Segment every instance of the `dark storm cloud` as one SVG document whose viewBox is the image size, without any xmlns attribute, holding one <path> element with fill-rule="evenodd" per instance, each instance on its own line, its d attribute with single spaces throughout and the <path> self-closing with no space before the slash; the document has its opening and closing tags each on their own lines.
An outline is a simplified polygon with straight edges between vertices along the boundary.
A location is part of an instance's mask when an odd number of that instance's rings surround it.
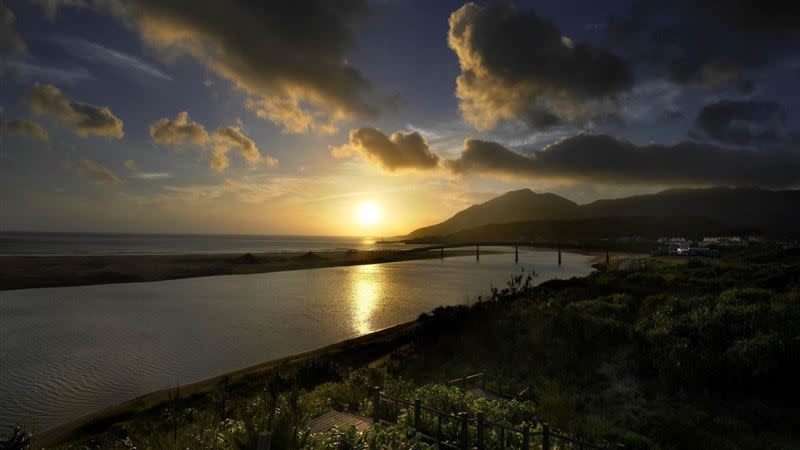
<svg viewBox="0 0 800 450">
<path fill-rule="evenodd" d="M 82 6 L 89 3 L 120 18 L 137 29 L 143 41 L 169 56 L 188 55 L 202 63 L 219 76 L 230 81 L 247 95 L 246 106 L 262 118 L 280 124 L 286 132 L 299 133 L 311 131 L 332 132 L 339 121 L 355 117 L 366 118 L 377 114 L 367 98 L 371 84 L 360 71 L 347 62 L 346 55 L 355 45 L 354 25 L 368 10 L 368 0 L 348 0 L 338 1 L 320 0 L 261 2 L 257 1 L 177 0 L 140 0 L 136 1 L 94 0 L 94 2 L 67 2 L 73 6 Z M 43 2 L 52 13 L 61 1 Z"/>
<path fill-rule="evenodd" d="M 726 144 L 745 145 L 765 143 L 774 143 L 782 140 L 787 134 L 787 115 L 785 110 L 779 103 L 771 101 L 737 101 L 725 100 L 704 106 L 698 114 L 695 125 L 697 130 L 696 134 L 704 134 L 717 141 Z"/>
<path fill-rule="evenodd" d="M 40 124 L 34 121 L 25 119 L 17 119 L 6 122 L 0 121 L 0 131 L 12 135 L 24 137 L 37 140 L 46 141 L 48 140 L 48 134 Z"/>
<path fill-rule="evenodd" d="M 440 158 L 431 151 L 425 139 L 417 132 L 404 133 L 396 132 L 389 136 L 374 128 L 352 129 L 349 134 L 349 142 L 339 147 L 332 148 L 332 154 L 338 158 L 346 157 L 356 153 L 360 154 L 390 171 L 401 169 L 431 170 L 437 167 Z"/>
<path fill-rule="evenodd" d="M 74 101 L 64 94 L 56 87 L 52 85 L 44 85 L 36 83 L 25 95 L 25 100 L 29 107 L 37 114 L 50 114 L 70 126 L 75 134 L 82 137 L 90 135 L 106 136 L 118 139 L 123 138 L 123 122 L 113 114 L 109 108 L 91 105 Z"/>
<path fill-rule="evenodd" d="M 18 33 L 15 26 L 16 18 L 13 12 L 5 6 L 4 2 L 0 0 L 0 53 L 11 52 L 25 52 L 27 48 L 26 44 Z"/>
<path fill-rule="evenodd" d="M 698 9 L 706 11 L 747 32 L 758 33 L 766 33 L 779 36 L 793 36 L 797 37 L 800 33 L 800 23 L 796 20 L 800 13 L 800 3 L 778 0 L 691 0 L 683 0 L 688 4 L 693 5 Z"/>
<path fill-rule="evenodd" d="M 634 3 L 628 16 L 611 18 L 608 29 L 611 40 L 629 52 L 634 60 L 646 62 L 658 71 L 665 70 L 673 81 L 704 86 L 710 88 L 720 88 L 742 80 L 746 72 L 769 67 L 770 63 L 795 51 L 800 31 L 797 19 L 800 8 L 797 2 L 771 0 L 759 2 L 748 0 L 700 0 L 639 0 Z"/>
<path fill-rule="evenodd" d="M 536 127 L 543 128 L 564 122 L 580 122 L 615 114 L 614 96 L 632 87 L 634 75 L 627 63 L 609 51 L 583 43 L 576 43 L 562 34 L 553 24 L 531 11 L 517 11 L 511 3 L 497 1 L 484 6 L 468 3 L 450 15 L 448 43 L 458 56 L 462 72 L 458 77 L 456 94 L 460 101 L 460 107 L 465 119 L 479 129 L 491 129 L 501 120 L 524 120 Z"/>
<path fill-rule="evenodd" d="M 641 146 L 606 135 L 581 134 L 560 141 L 524 156 L 496 143 L 471 139 L 465 141 L 463 153 L 458 159 L 446 161 L 446 165 L 454 172 L 460 174 L 485 173 L 533 179 L 540 178 L 556 178 L 601 183 L 671 185 L 685 184 L 696 185 L 718 185 L 788 187 L 800 184 L 800 152 L 731 150 L 709 145 L 685 142 L 672 145 L 652 144 Z"/>
</svg>

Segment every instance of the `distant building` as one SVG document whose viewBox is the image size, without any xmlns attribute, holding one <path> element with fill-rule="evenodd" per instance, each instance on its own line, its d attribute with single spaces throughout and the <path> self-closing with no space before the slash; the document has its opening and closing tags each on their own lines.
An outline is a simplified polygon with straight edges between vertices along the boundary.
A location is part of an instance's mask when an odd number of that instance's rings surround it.
<svg viewBox="0 0 800 450">
<path fill-rule="evenodd" d="M 748 241 L 738 236 L 718 236 L 714 237 L 705 237 L 702 241 L 703 246 L 729 247 L 740 247 L 748 245 Z"/>
<path fill-rule="evenodd" d="M 676 254 L 680 256 L 711 256 L 717 253 L 715 251 L 707 247 L 681 247 L 676 250 Z"/>
<path fill-rule="evenodd" d="M 658 243 L 666 246 L 687 247 L 693 245 L 694 242 L 690 240 L 683 237 L 663 237 L 658 239 Z"/>
<path fill-rule="evenodd" d="M 658 254 L 678 255 L 678 249 L 683 248 L 688 248 L 694 246 L 694 242 L 688 239 L 681 237 L 662 237 L 657 240 L 659 247 Z"/>
</svg>

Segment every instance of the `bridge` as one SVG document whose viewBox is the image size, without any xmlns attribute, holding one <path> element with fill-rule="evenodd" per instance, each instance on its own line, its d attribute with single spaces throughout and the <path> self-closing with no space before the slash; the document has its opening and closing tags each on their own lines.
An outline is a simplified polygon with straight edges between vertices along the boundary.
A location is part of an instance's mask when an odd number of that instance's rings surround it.
<svg viewBox="0 0 800 450">
<path fill-rule="evenodd" d="M 418 247 L 403 251 L 403 253 L 420 252 L 424 252 L 440 250 L 440 257 L 443 259 L 445 255 L 445 249 L 471 247 L 475 247 L 476 260 L 480 260 L 480 246 L 505 247 L 514 247 L 515 262 L 519 261 L 519 247 L 536 247 L 542 245 L 531 241 L 475 241 L 473 242 L 461 242 L 436 244 Z M 558 264 L 561 265 L 562 261 L 561 248 L 562 247 L 558 246 Z"/>
</svg>

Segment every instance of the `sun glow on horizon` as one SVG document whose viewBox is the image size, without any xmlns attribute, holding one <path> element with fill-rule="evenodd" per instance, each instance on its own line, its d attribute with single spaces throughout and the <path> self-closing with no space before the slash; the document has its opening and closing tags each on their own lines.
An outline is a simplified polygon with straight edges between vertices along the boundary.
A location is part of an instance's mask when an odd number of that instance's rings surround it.
<svg viewBox="0 0 800 450">
<path fill-rule="evenodd" d="M 369 202 L 365 202 L 358 205 L 356 213 L 359 223 L 363 225 L 375 225 L 381 218 L 381 212 L 379 208 L 373 203 Z"/>
</svg>

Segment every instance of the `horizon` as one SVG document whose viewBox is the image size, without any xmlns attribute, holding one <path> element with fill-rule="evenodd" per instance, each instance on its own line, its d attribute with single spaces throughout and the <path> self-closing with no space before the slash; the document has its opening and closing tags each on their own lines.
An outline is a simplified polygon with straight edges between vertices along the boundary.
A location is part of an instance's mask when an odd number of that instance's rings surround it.
<svg viewBox="0 0 800 450">
<path fill-rule="evenodd" d="M 264 233 L 260 234 L 256 233 L 194 232 L 150 232 L 128 231 L 92 230 L 74 230 L 18 229 L 0 230 L 0 233 L 6 233 L 11 234 L 15 233 L 68 234 L 107 234 L 155 236 L 159 235 L 166 236 L 220 236 L 255 237 L 273 237 L 296 238 L 308 237 L 323 238 L 337 238 L 374 239 L 397 238 L 408 237 L 414 230 L 441 223 L 454 215 L 449 215 L 435 222 L 415 228 L 404 234 L 384 235 L 366 234 L 362 235 L 332 234 L 296 234 Z M 764 191 L 779 192 L 796 191 L 796 189 L 772 189 L 757 187 L 715 186 L 700 188 L 685 187 L 675 188 L 668 188 L 651 194 L 635 194 L 623 197 L 601 198 L 585 203 L 579 203 L 565 196 L 560 197 L 573 202 L 580 206 L 587 205 L 599 201 L 624 199 L 644 195 L 655 195 L 675 191 L 700 190 L 719 190 L 724 189 L 731 190 Z M 528 190 L 535 194 L 554 194 L 549 192 L 538 192 L 528 188 L 522 188 L 504 192 L 492 198 L 480 203 L 475 203 L 466 207 L 477 206 L 509 193 Z"/>
</svg>

